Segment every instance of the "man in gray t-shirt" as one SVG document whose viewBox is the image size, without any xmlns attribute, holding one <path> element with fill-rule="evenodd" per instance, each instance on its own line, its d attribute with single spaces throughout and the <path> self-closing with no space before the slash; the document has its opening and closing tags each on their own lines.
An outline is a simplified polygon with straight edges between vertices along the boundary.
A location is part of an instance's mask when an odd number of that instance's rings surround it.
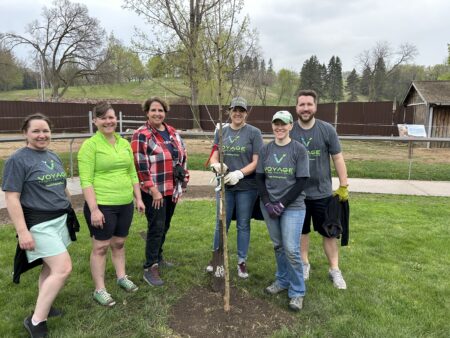
<svg viewBox="0 0 450 338">
<path fill-rule="evenodd" d="M 322 228 L 328 203 L 333 193 L 332 189 L 330 157 L 333 161 L 341 185 L 334 193 L 342 201 L 346 201 L 348 197 L 347 171 L 337 134 L 333 126 L 326 122 L 314 118 L 317 111 L 317 94 L 312 90 L 301 90 L 298 95 L 296 109 L 298 120 L 294 125 L 290 135 L 292 139 L 296 140 L 303 144 L 309 152 L 310 177 L 306 184 L 305 193 L 306 214 L 301 237 L 301 253 L 305 280 L 309 278 L 310 265 L 308 256 L 309 240 L 309 233 L 311 229 L 311 218 L 315 230 L 323 236 L 323 247 L 329 263 L 329 275 L 337 289 L 346 289 L 346 284 L 338 265 L 339 258 L 337 238 L 328 238 L 327 234 Z"/>
</svg>

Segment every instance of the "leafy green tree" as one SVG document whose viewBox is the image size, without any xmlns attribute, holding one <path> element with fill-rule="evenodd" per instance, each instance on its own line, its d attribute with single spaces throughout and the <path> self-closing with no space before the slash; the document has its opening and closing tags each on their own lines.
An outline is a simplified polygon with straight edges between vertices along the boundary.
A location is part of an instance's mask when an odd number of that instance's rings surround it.
<svg viewBox="0 0 450 338">
<path fill-rule="evenodd" d="M 297 73 L 293 71 L 286 69 L 281 69 L 278 73 L 277 79 L 278 85 L 278 96 L 277 105 L 279 105 L 285 97 L 287 105 L 291 104 L 291 100 L 293 100 L 295 93 L 296 87 L 295 85 L 299 82 L 299 77 Z"/>
<path fill-rule="evenodd" d="M 190 97 L 170 91 L 177 96 L 189 99 L 192 106 L 193 120 L 193 128 L 201 129 L 200 121 L 199 100 L 200 90 L 205 74 L 212 71 L 214 60 L 205 59 L 205 55 L 213 55 L 215 41 L 211 40 L 211 35 L 215 35 L 214 26 L 207 26 L 218 22 L 215 18 L 219 12 L 221 24 L 225 27 L 231 22 L 236 22 L 243 7 L 243 0 L 231 0 L 211 1 L 199 0 L 179 1 L 157 0 L 124 0 L 124 7 L 133 11 L 142 16 L 149 25 L 157 39 L 149 38 L 150 34 L 141 30 L 138 34 L 136 46 L 138 50 L 152 55 L 159 54 L 169 55 L 177 53 L 184 62 L 181 74 L 186 77 L 190 90 Z M 244 24 L 239 26 L 245 31 L 248 27 Z M 219 39 L 223 38 L 219 32 Z M 210 51 L 205 54 L 205 49 Z M 226 51 L 227 56 L 231 55 Z M 233 38 L 231 41 L 236 42 Z"/>
<path fill-rule="evenodd" d="M 346 86 L 346 90 L 349 92 L 349 96 L 348 101 L 350 102 L 357 101 L 358 98 L 357 95 L 359 91 L 359 83 L 360 79 L 354 67 L 351 72 L 348 76 L 346 82 L 347 82 Z"/>
<path fill-rule="evenodd" d="M 450 65 L 450 44 L 448 44 L 448 55 L 449 53 L 447 60 L 448 65 Z"/>
<path fill-rule="evenodd" d="M 148 74 L 153 78 L 158 78 L 163 77 L 166 73 L 166 63 L 164 59 L 159 55 L 158 55 L 151 57 L 147 62 L 146 66 Z"/>
<path fill-rule="evenodd" d="M 23 75 L 21 70 L 12 52 L 8 49 L 4 48 L 0 44 L 0 91 L 6 91 L 22 87 Z"/>
</svg>

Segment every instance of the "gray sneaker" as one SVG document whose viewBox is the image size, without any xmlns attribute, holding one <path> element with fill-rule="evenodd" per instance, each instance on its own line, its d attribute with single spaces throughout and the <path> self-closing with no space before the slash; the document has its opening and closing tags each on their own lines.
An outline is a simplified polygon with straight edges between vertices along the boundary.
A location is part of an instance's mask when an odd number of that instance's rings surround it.
<svg viewBox="0 0 450 338">
<path fill-rule="evenodd" d="M 303 268 L 303 277 L 305 281 L 309 279 L 310 275 L 310 264 L 308 263 L 304 263 L 302 264 Z"/>
<path fill-rule="evenodd" d="M 272 295 L 275 295 L 285 290 L 287 290 L 287 288 L 283 288 L 275 281 L 269 286 L 265 288 L 265 292 Z"/>
<path fill-rule="evenodd" d="M 303 305 L 303 297 L 301 296 L 297 297 L 295 297 L 290 299 L 289 306 L 290 309 L 294 311 L 298 311 L 302 309 Z"/>
<path fill-rule="evenodd" d="M 160 276 L 159 268 L 158 264 L 153 264 L 150 268 L 144 269 L 143 279 L 150 285 L 153 286 L 162 286 L 164 283 Z"/>
<path fill-rule="evenodd" d="M 345 289 L 347 288 L 346 283 L 344 279 L 340 270 L 338 269 L 330 269 L 329 272 L 329 276 L 330 278 L 333 282 L 334 287 L 338 288 L 339 289 Z"/>
</svg>

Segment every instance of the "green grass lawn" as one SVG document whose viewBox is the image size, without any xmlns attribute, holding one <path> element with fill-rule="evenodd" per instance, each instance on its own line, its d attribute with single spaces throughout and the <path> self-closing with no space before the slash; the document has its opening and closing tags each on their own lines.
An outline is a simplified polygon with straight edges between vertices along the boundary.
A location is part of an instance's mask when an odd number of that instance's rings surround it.
<svg viewBox="0 0 450 338">
<path fill-rule="evenodd" d="M 450 230 L 447 223 L 450 218 L 450 198 L 371 195 L 367 194 L 351 194 L 351 229 L 349 246 L 341 248 L 340 266 L 348 285 L 348 290 L 336 290 L 328 279 L 326 262 L 318 235 L 312 236 L 310 259 L 312 268 L 303 310 L 296 315 L 291 327 L 274 333 L 273 337 L 449 337 L 450 287 L 448 273 Z M 65 317 L 49 320 L 49 326 L 53 337 L 170 337 L 176 335 L 168 326 L 171 307 L 192 288 L 208 286 L 208 278 L 203 269 L 210 258 L 215 206 L 213 201 L 183 201 L 177 208 L 165 247 L 166 259 L 177 262 L 177 268 L 163 271 L 165 286 L 158 288 L 149 287 L 142 280 L 144 242 L 137 233 L 146 228 L 144 216 L 136 215 L 127 245 L 127 273 L 141 286 L 137 294 L 127 294 L 116 287 L 111 262 L 107 264 L 106 279 L 108 288 L 118 303 L 111 309 L 101 308 L 91 299 L 92 285 L 89 268 L 90 244 L 86 227 L 83 221 L 79 240 L 70 247 L 73 264 L 73 272 L 66 286 L 57 299 L 55 305 L 65 310 Z M 16 240 L 12 226 L 2 226 L 0 230 L 0 263 L 1 288 L 0 333 L 6 337 L 26 336 L 21 320 L 32 310 L 36 295 L 38 270 L 34 270 L 23 275 L 20 286 L 11 282 L 12 261 Z M 285 312 L 287 305 L 286 293 L 271 297 L 262 291 L 273 279 L 275 264 L 272 246 L 264 222 L 253 222 L 248 264 L 250 275 L 249 280 L 238 280 L 236 270 L 236 232 L 234 226 L 230 232 L 231 283 L 244 292 L 249 292 L 251 296 L 263 299 Z"/>
</svg>

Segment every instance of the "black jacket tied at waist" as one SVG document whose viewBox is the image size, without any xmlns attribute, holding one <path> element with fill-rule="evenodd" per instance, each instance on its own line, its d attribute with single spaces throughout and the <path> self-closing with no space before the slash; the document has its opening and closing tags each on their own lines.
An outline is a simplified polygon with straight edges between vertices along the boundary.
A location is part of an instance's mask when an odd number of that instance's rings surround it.
<svg viewBox="0 0 450 338">
<path fill-rule="evenodd" d="M 29 208 L 23 207 L 23 210 L 26 224 L 28 229 L 31 229 L 34 225 L 60 217 L 65 214 L 67 214 L 67 218 L 66 223 L 71 240 L 76 242 L 76 232 L 79 232 L 80 226 L 75 213 L 72 207 L 63 210 L 51 211 L 42 211 L 34 210 Z M 14 267 L 13 282 L 17 284 L 20 282 L 20 275 L 25 272 L 33 268 L 42 264 L 42 259 L 38 259 L 30 263 L 29 263 L 26 255 L 26 251 L 21 249 L 18 242 L 14 259 Z"/>
</svg>

